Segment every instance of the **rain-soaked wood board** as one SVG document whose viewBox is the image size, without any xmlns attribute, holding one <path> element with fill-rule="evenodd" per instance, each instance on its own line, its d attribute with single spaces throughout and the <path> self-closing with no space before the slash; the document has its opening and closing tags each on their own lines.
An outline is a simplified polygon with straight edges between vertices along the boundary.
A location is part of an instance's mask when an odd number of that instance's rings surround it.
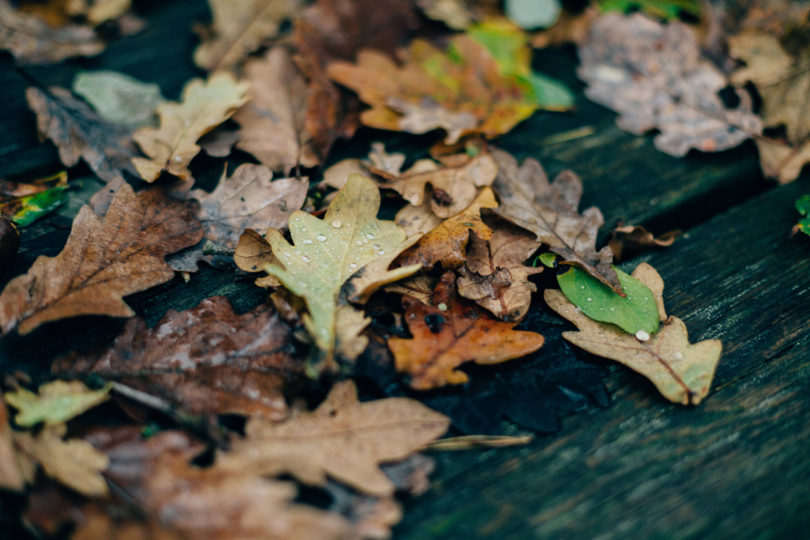
<svg viewBox="0 0 810 540">
<path fill-rule="evenodd" d="M 430 492 L 405 502 L 405 520 L 395 529 L 395 537 L 417 539 L 459 537 L 528 538 L 722 537 L 760 538 L 800 536 L 810 524 L 810 280 L 810 240 L 788 236 L 796 217 L 792 201 L 810 190 L 810 174 L 779 188 L 761 179 L 752 143 L 728 152 L 675 159 L 655 151 L 650 137 L 631 136 L 615 127 L 612 113 L 585 100 L 574 74 L 576 55 L 572 48 L 536 54 L 536 68 L 565 81 L 579 92 L 577 112 L 570 114 L 539 113 L 497 143 L 518 157 L 537 157 L 552 175 L 570 166 L 583 177 L 585 189 L 582 207 L 598 205 L 607 219 L 601 239 L 618 220 L 647 226 L 657 233 L 680 228 L 687 233 L 670 248 L 624 263 L 627 271 L 644 259 L 657 268 L 666 282 L 664 297 L 669 312 L 685 319 L 692 341 L 719 337 L 725 346 L 710 396 L 699 407 L 687 408 L 665 402 L 647 381 L 624 368 L 612 367 L 608 380 L 613 405 L 564 418 L 562 430 L 519 448 L 436 453 L 438 465 Z M 198 75 L 190 60 L 195 41 L 190 26 L 208 16 L 203 1 L 153 2 L 143 14 L 150 23 L 143 33 L 112 44 L 100 57 L 26 69 L 40 83 L 68 86 L 79 69 L 114 69 L 160 85 L 166 97 L 177 98 L 185 81 Z M 25 77 L 15 70 L 10 55 L 0 55 L 0 178 L 24 180 L 60 170 L 54 146 L 37 141 L 34 118 L 24 103 Z M 0 342 L 0 369 L 44 373 L 55 356 L 76 346 L 109 339 L 122 327 L 122 321 L 92 317 L 49 324 L 24 338 L 10 337 Z M 137 313 L 153 324 L 169 309 L 186 309 L 217 293 L 229 297 L 240 312 L 262 303 L 265 294 L 247 278 L 205 267 L 186 284 L 181 279 L 127 298 Z M 38 255 L 60 252 L 77 209 L 101 184 L 80 166 L 70 172 L 81 188 L 59 212 L 22 231 L 22 249 L 12 268 L 1 269 L 0 285 L 27 269 Z M 364 154 L 370 142 L 384 135 L 391 148 L 412 154 L 425 151 L 424 140 L 365 130 L 349 144 L 338 145 L 333 159 Z M 204 158 L 195 161 L 195 171 L 206 170 Z M 606 366 L 601 360 L 582 354 L 582 358 Z M 545 310 L 539 297 L 531 309 Z"/>
</svg>

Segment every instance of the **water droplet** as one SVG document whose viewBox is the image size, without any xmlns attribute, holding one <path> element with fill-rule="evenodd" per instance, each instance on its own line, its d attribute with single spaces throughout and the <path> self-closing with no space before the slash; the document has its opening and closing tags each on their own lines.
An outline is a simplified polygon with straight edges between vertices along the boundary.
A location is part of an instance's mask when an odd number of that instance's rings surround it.
<svg viewBox="0 0 810 540">
<path fill-rule="evenodd" d="M 305 263 L 309 263 L 311 260 L 308 256 L 304 255 L 302 255 L 301 258 Z"/>
<path fill-rule="evenodd" d="M 676 351 L 673 355 L 673 358 L 676 360 L 681 360 L 683 359 L 683 355 L 680 351 Z"/>
<path fill-rule="evenodd" d="M 613 312 L 615 311 L 615 308 L 614 307 L 610 307 L 609 310 Z"/>
<path fill-rule="evenodd" d="M 586 288 L 584 287 L 586 286 L 582 285 L 581 284 L 580 289 L 584 289 L 583 290 Z"/>
<path fill-rule="evenodd" d="M 179 163 L 183 161 L 183 158 L 180 156 L 175 156 L 174 161 Z"/>
<path fill-rule="evenodd" d="M 308 245 L 313 243 L 314 242 L 310 239 L 306 239 L 302 241 L 302 244 Z"/>
<path fill-rule="evenodd" d="M 365 235 L 367 239 L 371 240 L 375 239 L 375 235 L 372 233 L 366 233 Z"/>
<path fill-rule="evenodd" d="M 321 234 L 317 234 L 319 235 L 316 235 L 316 239 L 320 242 L 324 242 L 326 240 L 326 236 Z"/>
<path fill-rule="evenodd" d="M 604 311 L 604 309 L 605 308 L 601 307 L 600 306 L 599 311 Z"/>
<path fill-rule="evenodd" d="M 349 266 L 350 270 L 351 268 L 352 270 L 357 268 L 357 264 L 355 263 L 351 263 Z"/>
<path fill-rule="evenodd" d="M 375 253 L 379 256 L 381 256 L 385 254 L 385 251 L 384 250 L 380 250 Z"/>
<path fill-rule="evenodd" d="M 586 299 L 589 303 L 590 301 L 591 303 L 592 299 L 591 297 L 587 297 Z"/>
<path fill-rule="evenodd" d="M 437 307 L 440 311 L 444 312 L 447 311 L 448 307 L 445 303 L 439 303 Z"/>
<path fill-rule="evenodd" d="M 362 246 L 364 242 L 361 240 L 357 240 L 356 243 L 357 246 Z"/>
<path fill-rule="evenodd" d="M 336 228 L 336 229 L 341 227 L 342 226 L 342 222 L 341 221 L 336 219 L 331 222 L 332 227 Z"/>
<path fill-rule="evenodd" d="M 642 342 L 646 342 L 650 339 L 650 335 L 646 331 L 640 330 L 638 331 L 637 331 L 635 335 L 636 339 Z"/>
<path fill-rule="evenodd" d="M 301 227 L 300 230 L 303 233 L 305 233 L 309 230 L 305 227 Z"/>
</svg>

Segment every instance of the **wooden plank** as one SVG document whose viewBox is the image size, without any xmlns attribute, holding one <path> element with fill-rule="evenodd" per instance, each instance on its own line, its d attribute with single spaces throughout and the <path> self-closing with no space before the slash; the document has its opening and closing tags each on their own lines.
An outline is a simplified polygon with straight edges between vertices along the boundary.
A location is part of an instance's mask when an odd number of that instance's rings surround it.
<svg viewBox="0 0 810 540">
<path fill-rule="evenodd" d="M 663 402 L 649 382 L 621 368 L 610 379 L 615 402 L 610 408 L 568 418 L 561 435 L 541 440 L 524 449 L 440 454 L 436 488 L 407 505 L 404 522 L 396 531 L 401 538 L 482 537 L 618 538 L 633 537 L 698 537 L 771 538 L 803 534 L 810 522 L 810 462 L 807 458 L 810 439 L 810 355 L 806 352 L 810 341 L 810 281 L 810 239 L 787 237 L 796 215 L 791 204 L 800 194 L 810 192 L 810 176 L 796 183 L 771 191 L 701 225 L 667 251 L 644 257 L 661 272 L 667 284 L 664 294 L 668 312 L 686 320 L 692 340 L 720 338 L 725 345 L 712 392 L 701 407 L 687 408 Z"/>
</svg>

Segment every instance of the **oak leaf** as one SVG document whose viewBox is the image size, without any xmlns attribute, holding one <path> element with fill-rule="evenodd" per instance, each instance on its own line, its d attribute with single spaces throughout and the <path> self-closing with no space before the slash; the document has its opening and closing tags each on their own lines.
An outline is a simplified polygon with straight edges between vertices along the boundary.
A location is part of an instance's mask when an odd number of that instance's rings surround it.
<svg viewBox="0 0 810 540">
<path fill-rule="evenodd" d="M 105 46 L 91 27 L 73 24 L 68 24 L 55 28 L 37 16 L 14 9 L 8 0 L 0 0 L 0 49 L 9 50 L 20 64 L 43 64 L 56 63 L 73 56 L 96 56 L 104 50 Z"/>
<path fill-rule="evenodd" d="M 158 190 L 150 190 L 136 195 L 130 186 L 122 182 L 104 215 L 99 215 L 87 206 L 82 207 L 73 223 L 71 233 L 63 250 L 55 257 L 39 256 L 26 274 L 12 279 L 0 295 L 0 327 L 5 334 L 16 327 L 20 334 L 26 334 L 45 322 L 82 315 L 96 314 L 129 318 L 134 314 L 122 297 L 168 281 L 175 275 L 163 260 L 166 255 L 195 244 L 202 238 L 203 230 L 195 217 L 197 205 L 170 200 Z"/>
<path fill-rule="evenodd" d="M 107 182 L 123 177 L 122 173 L 138 174 L 130 161 L 137 151 L 131 141 L 131 131 L 127 128 L 104 120 L 89 108 L 86 104 L 72 96 L 68 90 L 57 87 L 51 87 L 46 91 L 30 86 L 26 91 L 26 97 L 29 107 L 36 113 L 38 130 L 41 136 L 52 140 L 58 150 L 60 159 L 65 166 L 72 167 L 83 159 L 97 176 Z"/>
<path fill-rule="evenodd" d="M 63 171 L 56 174 L 27 183 L 0 180 L 0 215 L 13 222 L 20 227 L 26 227 L 38 219 L 55 210 L 66 202 L 68 198 L 67 172 Z M 0 245 L 4 244 L 0 240 Z"/>
<path fill-rule="evenodd" d="M 538 240 L 549 246 L 550 250 L 560 255 L 566 264 L 577 265 L 602 282 L 620 293 L 621 286 L 611 265 L 612 253 L 606 246 L 597 252 L 595 248 L 597 231 L 604 221 L 601 211 L 595 207 L 591 207 L 580 214 L 577 209 L 583 190 L 581 181 L 573 171 L 563 171 L 551 183 L 539 162 L 530 158 L 525 160 L 520 167 L 514 157 L 504 151 L 494 151 L 493 155 L 500 171 L 493 186 L 499 195 L 501 206 L 491 211 L 502 218 L 535 234 Z"/>
<path fill-rule="evenodd" d="M 657 236 L 650 232 L 642 226 L 624 225 L 619 225 L 612 231 L 608 245 L 613 253 L 615 260 L 622 261 L 629 259 L 647 250 L 655 248 L 668 247 L 672 245 L 677 237 L 681 234 L 681 230 L 675 230 L 667 232 Z"/>
<path fill-rule="evenodd" d="M 402 460 L 442 435 L 448 428 L 449 420 L 444 416 L 409 398 L 392 398 L 360 403 L 357 398 L 357 389 L 352 381 L 344 381 L 335 385 L 323 403 L 314 411 L 302 414 L 283 423 L 272 423 L 256 418 L 250 419 L 245 429 L 245 438 L 234 441 L 231 451 L 218 453 L 214 466 L 227 470 L 251 470 L 260 474 L 273 475 L 288 472 L 303 482 L 314 485 L 325 485 L 328 476 L 370 495 L 391 496 L 395 489 L 394 484 L 378 467 L 382 463 Z"/>
<path fill-rule="evenodd" d="M 61 424 L 105 401 L 108 397 L 110 387 L 105 387 L 98 390 L 91 390 L 79 381 L 54 381 L 40 386 L 37 393 L 21 388 L 5 395 L 5 401 L 19 411 L 15 417 L 15 421 L 19 426 L 29 427 L 41 422 L 47 425 Z"/>
<path fill-rule="evenodd" d="M 542 335 L 532 332 L 513 330 L 516 323 L 498 322 L 475 306 L 467 304 L 456 296 L 453 272 L 447 272 L 441 278 L 434 291 L 431 305 L 427 305 L 407 296 L 402 299 L 408 327 L 414 338 L 410 339 L 392 337 L 387 342 L 394 356 L 397 370 L 408 374 L 411 387 L 420 390 L 427 390 L 449 384 L 459 384 L 467 381 L 469 376 L 456 368 L 469 361 L 484 364 L 495 364 L 526 355 L 537 350 L 543 345 L 544 339 Z"/>
<path fill-rule="evenodd" d="M 361 121 L 370 127 L 415 133 L 423 133 L 442 128 L 446 133 L 445 143 L 452 144 L 465 135 L 476 133 L 492 138 L 507 132 L 534 112 L 537 103 L 517 78 L 502 73 L 497 63 L 487 49 L 468 36 L 460 35 L 450 39 L 450 52 L 444 52 L 422 40 L 414 40 L 409 49 L 400 52 L 401 66 L 384 54 L 370 50 L 361 51 L 357 57 L 357 63 L 335 62 L 329 66 L 328 73 L 331 78 L 358 93 L 360 99 L 372 107 L 361 114 Z"/>
<path fill-rule="evenodd" d="M 668 400 L 685 405 L 697 405 L 708 394 L 715 369 L 720 357 L 722 345 L 719 340 L 713 339 L 690 344 L 685 324 L 678 318 L 670 315 L 667 319 L 660 293 L 663 283 L 657 272 L 649 264 L 641 263 L 631 275 L 657 291 L 656 298 L 661 324 L 657 333 L 651 335 L 630 334 L 613 325 L 592 320 L 578 309 L 558 290 L 545 290 L 546 303 L 556 312 L 577 326 L 578 332 L 564 332 L 563 337 L 575 345 L 597 355 L 615 360 L 647 377 Z"/>
<path fill-rule="evenodd" d="M 145 83 L 119 72 L 101 70 L 80 72 L 74 79 L 72 85 L 72 90 L 86 100 L 101 117 L 109 122 L 124 125 L 131 128 L 135 128 L 145 125 L 152 125 L 156 119 L 154 114 L 157 107 L 165 101 L 157 84 Z"/>
<path fill-rule="evenodd" d="M 462 267 L 457 284 L 460 296 L 474 301 L 502 320 L 519 321 L 525 317 L 530 306 L 532 293 L 538 289 L 528 278 L 542 271 L 542 267 L 532 267 L 524 264 L 541 244 L 530 234 L 516 227 L 502 225 L 494 229 L 492 237 L 488 240 L 483 240 L 476 235 L 472 236 L 468 245 L 466 265 Z"/>
<path fill-rule="evenodd" d="M 701 58 L 696 35 L 690 27 L 677 21 L 663 25 L 637 13 L 630 16 L 608 14 L 595 20 L 588 37 L 579 49 L 581 63 L 577 74 L 589 85 L 585 92 L 588 98 L 619 113 L 617 126 L 634 134 L 641 134 L 653 129 L 661 130 L 654 140 L 656 149 L 677 157 L 683 156 L 692 148 L 706 152 L 720 151 L 735 147 L 750 137 L 758 135 L 762 129 L 761 120 L 753 114 L 750 97 L 745 92 L 735 91 L 740 102 L 736 108 L 727 109 L 717 93 L 728 85 L 724 74 L 708 61 Z"/>
<path fill-rule="evenodd" d="M 238 83 L 229 73 L 216 73 L 207 81 L 196 79 L 187 84 L 184 89 L 181 103 L 166 102 L 158 106 L 157 111 L 160 118 L 160 124 L 158 128 L 148 127 L 139 128 L 133 135 L 134 140 L 149 159 L 136 157 L 132 161 L 141 177 L 148 182 L 154 182 L 164 171 L 185 180 L 191 179 L 191 174 L 187 166 L 201 149 L 195 142 L 202 136 L 226 120 L 240 107 L 246 103 L 247 83 Z"/>
<path fill-rule="evenodd" d="M 284 419 L 288 413 L 283 391 L 302 377 L 302 364 L 294 360 L 291 332 L 272 309 L 265 305 L 241 315 L 234 313 L 228 300 L 223 297 L 214 297 L 205 300 L 193 309 L 179 312 L 171 310 L 151 329 L 140 318 L 129 321 L 111 347 L 106 350 L 68 356 L 58 361 L 52 369 L 58 373 L 85 374 L 90 373 L 131 386 L 170 402 L 181 411 L 193 414 L 234 414 L 257 415 L 276 420 Z"/>
<path fill-rule="evenodd" d="M 277 230 L 271 229 L 266 234 L 273 254 L 281 263 L 264 265 L 264 271 L 277 278 L 291 292 L 305 300 L 308 312 L 303 318 L 304 324 L 322 354 L 325 369 L 334 369 L 335 353 L 350 360 L 357 357 L 366 345 L 366 339 L 359 334 L 368 322 L 361 312 L 351 306 L 348 301 L 361 301 L 381 286 L 416 273 L 420 266 L 414 265 L 388 270 L 388 266 L 410 244 L 404 231 L 393 222 L 376 219 L 380 203 L 380 193 L 371 180 L 354 174 L 331 203 L 323 220 L 301 211 L 294 212 L 288 223 L 294 245 L 289 244 Z"/>
<path fill-rule="evenodd" d="M 224 70 L 233 70 L 252 52 L 260 48 L 266 41 L 276 37 L 283 22 L 291 18 L 301 6 L 301 0 L 209 0 L 213 21 L 212 26 L 201 31 L 203 41 L 194 52 L 194 61 L 196 65 L 209 71 Z"/>
<path fill-rule="evenodd" d="M 244 78 L 250 85 L 250 102 L 232 117 L 241 126 L 237 147 L 251 154 L 270 169 L 286 172 L 297 166 L 310 167 L 317 165 L 321 157 L 305 127 L 308 102 L 307 82 L 284 48 L 276 47 L 267 52 L 262 58 L 248 61 L 243 70 Z"/>
</svg>

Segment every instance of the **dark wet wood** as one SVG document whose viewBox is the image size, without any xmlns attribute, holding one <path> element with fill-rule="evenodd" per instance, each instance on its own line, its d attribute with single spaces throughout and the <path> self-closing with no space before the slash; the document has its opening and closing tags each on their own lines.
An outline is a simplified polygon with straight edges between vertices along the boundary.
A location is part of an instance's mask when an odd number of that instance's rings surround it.
<svg viewBox="0 0 810 540">
<path fill-rule="evenodd" d="M 636 537 L 781 537 L 803 533 L 810 521 L 810 403 L 810 324 L 810 239 L 787 237 L 796 217 L 792 201 L 810 190 L 810 176 L 786 187 L 771 187 L 759 175 L 753 144 L 720 154 L 673 159 L 656 151 L 650 137 L 633 137 L 615 128 L 612 114 L 580 96 L 575 114 L 539 113 L 498 143 L 520 157 L 537 156 L 552 175 L 570 166 L 582 176 L 586 188 L 582 206 L 598 205 L 606 216 L 605 232 L 618 220 L 649 225 L 656 233 L 680 227 L 689 233 L 670 248 L 627 263 L 629 269 L 643 259 L 652 263 L 666 280 L 665 298 L 669 312 L 685 319 L 693 339 L 720 338 L 725 346 L 712 393 L 700 407 L 685 408 L 664 402 L 644 379 L 617 366 L 608 380 L 615 401 L 611 407 L 566 418 L 560 434 L 539 439 L 524 448 L 439 454 L 435 485 L 427 494 L 407 502 L 404 522 L 395 531 L 400 538 L 488 537 L 611 538 Z M 99 58 L 75 60 L 57 66 L 28 68 L 27 72 L 42 83 L 67 86 L 78 69 L 114 69 L 161 85 L 165 96 L 176 99 L 186 79 L 199 74 L 190 61 L 195 39 L 190 29 L 193 22 L 207 17 L 205 3 L 195 0 L 148 3 L 144 13 L 151 24 L 144 33 L 113 44 Z M 27 179 L 61 169 L 51 143 L 38 143 L 33 116 L 24 104 L 25 77 L 15 71 L 9 55 L 0 53 L 0 97 L 5 113 L 0 118 L 0 178 Z M 50 324 L 23 338 L 11 337 L 0 340 L 0 370 L 21 367 L 44 371 L 53 357 L 76 346 L 109 339 L 123 322 L 94 316 Z M 168 309 L 189 309 L 208 296 L 225 293 L 241 312 L 258 304 L 265 296 L 246 279 L 206 267 L 186 284 L 180 279 L 127 299 L 139 315 L 153 323 Z M 14 265 L 0 274 L 0 285 L 27 269 L 37 255 L 59 253 L 77 208 L 100 186 L 81 165 L 70 172 L 81 186 L 68 207 L 23 231 L 23 249 Z M 429 140 L 364 130 L 356 141 L 338 147 L 334 158 L 362 154 L 378 136 L 396 150 L 423 154 Z M 564 49 L 540 54 L 535 67 L 580 88 L 573 71 L 574 51 Z M 554 144 L 553 138 L 569 136 L 584 128 L 591 134 Z M 540 297 L 532 309 L 543 309 Z"/>
</svg>

